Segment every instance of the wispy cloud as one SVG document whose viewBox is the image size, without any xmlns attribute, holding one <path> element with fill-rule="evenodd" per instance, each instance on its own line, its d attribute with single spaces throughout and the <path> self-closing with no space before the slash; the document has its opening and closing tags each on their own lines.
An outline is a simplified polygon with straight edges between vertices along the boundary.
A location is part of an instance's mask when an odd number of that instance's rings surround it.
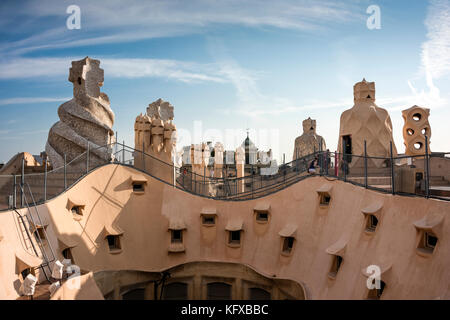
<svg viewBox="0 0 450 320">
<path fill-rule="evenodd" d="M 44 129 L 42 130 L 38 130 L 26 131 L 18 132 L 18 134 L 23 135 L 33 135 L 37 134 L 48 133 L 49 131 L 48 129 Z"/>
<path fill-rule="evenodd" d="M 427 30 L 427 41 L 422 44 L 422 66 L 425 73 L 429 72 L 430 78 L 437 79 L 450 74 L 450 0 L 431 0 L 425 23 Z"/>
<path fill-rule="evenodd" d="M 125 2 L 116 0 L 102 1 L 80 0 L 75 3 L 81 8 L 82 23 L 80 32 L 73 32 L 65 29 L 66 9 L 74 1 L 42 0 L 38 2 L 28 1 L 19 5 L 5 5 L 0 16 L 3 21 L 3 28 L 16 27 L 16 22 L 8 18 L 12 11 L 24 21 L 28 21 L 28 28 L 38 25 L 43 32 L 20 40 L 6 43 L 0 47 L 1 51 L 16 55 L 31 51 L 42 49 L 75 47 L 99 44 L 127 42 L 151 38 L 176 36 L 201 32 L 215 25 L 227 24 L 261 28 L 269 27 L 305 31 L 325 30 L 338 24 L 360 19 L 365 15 L 357 1 L 343 3 L 327 0 L 250 0 L 243 2 L 239 0 L 217 1 L 193 0 L 186 3 L 174 0 L 158 0 L 148 1 L 132 0 Z M 49 23 L 50 16 L 55 23 Z"/>
<path fill-rule="evenodd" d="M 64 97 L 64 98 L 39 97 L 38 97 L 14 97 L 16 98 L 0 99 L 0 105 L 4 105 L 23 104 L 33 104 L 37 103 L 54 102 L 58 102 L 70 100 L 71 98 Z M 10 120 L 7 124 L 11 124 L 15 122 L 14 120 Z"/>
<path fill-rule="evenodd" d="M 427 29 L 427 40 L 422 45 L 420 72 L 424 75 L 426 83 L 426 89 L 419 89 L 415 87 L 412 80 L 408 80 L 408 84 L 414 97 L 416 104 L 431 108 L 438 108 L 448 105 L 448 100 L 441 95 L 441 91 L 435 83 L 439 79 L 449 75 L 450 73 L 450 0 L 431 0 L 425 21 L 425 25 Z"/>
<path fill-rule="evenodd" d="M 204 26 L 215 23 L 240 24 L 254 26 L 262 25 L 284 28 L 305 28 L 325 22 L 338 22 L 347 21 L 359 16 L 352 10 L 357 2 L 338 3 L 328 0 L 282 0 L 278 1 L 264 0 L 248 0 L 244 2 L 237 0 L 214 1 L 202 0 L 192 0 L 187 4 L 181 1 L 173 0 L 154 0 L 150 1 L 130 0 L 125 3 L 118 0 L 110 0 L 106 2 L 79 0 L 77 4 L 81 9 L 87 24 L 98 27 L 173 25 L 185 25 Z M 42 0 L 38 3 L 29 0 L 29 4 L 18 9 L 25 14 L 44 17 L 60 15 L 72 1 L 50 0 Z"/>
<path fill-rule="evenodd" d="M 143 78 L 152 77 L 165 78 L 185 82 L 225 82 L 228 80 L 216 71 L 217 69 L 214 64 L 204 64 L 174 60 L 160 59 L 144 59 L 110 58 L 94 57 L 101 60 L 101 66 L 105 71 L 105 77 L 122 78 Z M 38 58 L 18 58 L 0 61 L 0 79 L 19 79 L 39 77 L 54 77 L 68 74 L 71 61 L 80 59 L 83 57 L 70 57 L 60 58 L 40 57 Z M 5 98 L 5 103 L 15 103 Z"/>
<path fill-rule="evenodd" d="M 228 58 L 221 63 L 220 73 L 229 79 L 235 88 L 237 100 L 237 105 L 233 108 L 222 112 L 229 114 L 232 113 L 238 114 L 252 118 L 257 118 L 261 116 L 280 115 L 285 114 L 300 113 L 304 111 L 351 108 L 354 103 L 352 95 L 345 99 L 329 100 L 311 100 L 303 102 L 295 102 L 290 99 L 282 97 L 268 95 L 262 92 L 258 85 L 258 80 L 259 74 L 242 68 L 233 60 Z M 428 106 L 432 99 L 433 102 L 441 101 L 441 97 L 437 97 L 431 91 L 426 93 L 420 93 L 413 91 L 411 95 L 389 96 L 379 96 L 376 101 L 377 105 L 391 111 L 395 111 L 402 110 L 416 104 L 424 102 L 424 106 Z"/>
<path fill-rule="evenodd" d="M 309 101 L 305 103 L 297 103 L 288 98 L 268 95 L 262 92 L 257 84 L 260 74 L 240 67 L 237 62 L 228 57 L 220 62 L 220 74 L 223 74 L 234 85 L 236 92 L 237 104 L 233 109 L 222 111 L 226 113 L 234 113 L 253 118 L 268 115 L 279 115 L 287 113 L 294 113 L 309 110 L 329 109 L 334 108 L 350 107 L 353 103 L 352 98 L 340 101 Z"/>
<path fill-rule="evenodd" d="M 203 81 L 222 82 L 226 82 L 226 79 L 215 72 L 215 67 L 211 64 L 203 64 L 179 61 L 175 60 L 155 59 L 109 59 L 101 59 L 102 65 L 110 76 L 115 77 L 130 78 L 153 77 L 159 77 L 172 79 L 187 82 Z"/>
</svg>

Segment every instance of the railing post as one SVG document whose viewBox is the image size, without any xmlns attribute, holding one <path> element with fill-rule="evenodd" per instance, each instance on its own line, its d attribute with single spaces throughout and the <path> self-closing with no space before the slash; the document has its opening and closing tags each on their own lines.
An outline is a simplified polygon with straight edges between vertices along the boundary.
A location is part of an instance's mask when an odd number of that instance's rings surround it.
<svg viewBox="0 0 450 320">
<path fill-rule="evenodd" d="M 22 158 L 21 169 L 21 206 L 23 209 L 24 205 L 24 178 L 25 180 L 24 173 L 25 163 L 24 154 Z"/>
<path fill-rule="evenodd" d="M 46 200 L 47 183 L 47 166 L 48 160 L 47 156 L 45 156 L 45 160 L 44 177 L 44 203 Z"/>
<path fill-rule="evenodd" d="M 320 171 L 319 173 L 321 177 L 323 174 L 323 162 L 324 164 L 322 145 L 322 141 L 320 138 L 319 143 L 319 156 L 318 158 L 320 162 Z"/>
<path fill-rule="evenodd" d="M 428 138 L 426 134 L 425 136 L 425 172 L 426 170 L 425 181 L 426 197 L 429 198 L 429 159 L 428 142 Z"/>
<path fill-rule="evenodd" d="M 176 161 L 176 157 L 175 150 L 172 155 L 172 159 L 173 179 L 173 187 L 177 186 L 176 185 L 176 169 L 175 165 Z M 183 181 L 184 183 L 184 180 Z"/>
<path fill-rule="evenodd" d="M 260 172 L 260 188 L 264 187 L 263 186 L 263 179 L 261 173 L 261 169 Z"/>
<path fill-rule="evenodd" d="M 393 196 L 395 193 L 395 180 L 394 173 L 395 175 L 394 168 L 394 163 L 393 154 L 392 141 L 390 141 L 390 154 L 391 172 L 391 186 Z"/>
<path fill-rule="evenodd" d="M 364 180 L 365 188 L 368 188 L 368 174 L 367 157 L 367 153 L 366 140 L 364 140 Z"/>
<path fill-rule="evenodd" d="M 345 146 L 343 146 L 342 155 L 342 167 L 344 174 L 344 180 L 346 183 L 346 176 L 347 172 L 346 174 L 347 168 L 346 159 L 345 150 Z"/>
<path fill-rule="evenodd" d="M 253 196 L 254 188 L 253 184 L 254 182 L 254 175 L 253 168 L 253 164 L 251 165 L 252 175 L 251 187 L 252 199 L 254 195 Z"/>
<path fill-rule="evenodd" d="M 14 173 L 13 175 L 13 207 L 15 210 L 16 206 L 16 177 Z"/>
<path fill-rule="evenodd" d="M 88 139 L 87 144 L 86 159 L 86 175 L 89 171 L 89 164 L 90 148 L 90 143 Z"/>
<path fill-rule="evenodd" d="M 145 160 L 144 151 L 145 143 L 143 140 L 142 145 L 142 168 L 144 172 L 145 170 Z"/>
<path fill-rule="evenodd" d="M 124 141 L 123 139 L 122 150 L 122 163 L 125 164 L 125 148 Z"/>
<path fill-rule="evenodd" d="M 118 131 L 116 131 L 115 134 L 115 138 L 114 142 L 115 140 L 114 144 L 115 148 L 114 155 L 117 156 L 118 146 Z"/>
<path fill-rule="evenodd" d="M 338 154 L 336 150 L 334 154 L 335 155 L 334 168 L 334 172 L 336 177 L 338 177 L 339 176 L 338 169 L 340 165 L 338 158 Z"/>
<path fill-rule="evenodd" d="M 68 189 L 67 188 L 67 172 L 66 168 L 67 160 L 66 154 L 64 154 L 64 190 Z"/>
</svg>

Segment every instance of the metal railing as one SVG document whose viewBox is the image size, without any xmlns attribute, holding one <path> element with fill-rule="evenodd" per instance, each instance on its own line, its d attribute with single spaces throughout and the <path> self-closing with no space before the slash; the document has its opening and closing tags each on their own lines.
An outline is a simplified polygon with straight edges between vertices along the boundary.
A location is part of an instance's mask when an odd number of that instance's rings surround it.
<svg viewBox="0 0 450 320">
<path fill-rule="evenodd" d="M 21 193 L 23 196 L 22 200 L 27 209 L 25 213 L 20 213 L 15 207 L 13 209 L 17 216 L 22 229 L 22 236 L 24 245 L 30 244 L 31 248 L 27 247 L 24 249 L 28 250 L 32 249 L 30 253 L 43 260 L 42 263 L 39 267 L 42 271 L 46 279 L 48 280 L 52 273 L 50 266 L 51 262 L 55 261 L 55 255 L 51 244 L 48 240 L 48 236 L 46 230 L 47 224 L 42 221 L 38 208 L 34 199 L 33 194 L 28 184 L 25 183 L 29 194 L 31 198 L 31 204 L 29 202 L 24 189 L 24 185 L 20 185 Z M 49 273 L 44 270 L 47 268 Z M 23 233 L 25 230 L 25 236 Z"/>
<path fill-rule="evenodd" d="M 193 194 L 219 200 L 245 200 L 259 198 L 278 191 L 313 175 L 319 175 L 340 180 L 370 189 L 393 194 L 410 195 L 450 200 L 448 182 L 450 178 L 450 153 L 428 153 L 428 147 L 425 155 L 413 156 L 398 156 L 380 157 L 368 156 L 370 150 L 366 148 L 363 155 L 355 155 L 321 150 L 279 166 L 277 174 L 271 175 L 255 174 L 252 167 L 251 174 L 240 177 L 227 177 L 228 169 L 223 168 L 221 178 L 206 174 L 212 168 L 196 170 L 195 165 L 179 167 L 169 163 L 169 159 L 163 160 L 154 156 L 127 146 L 123 143 L 115 143 L 100 148 L 111 151 L 111 158 L 105 159 L 98 157 L 98 150 L 90 149 L 60 167 L 49 170 L 45 167 L 44 172 L 25 174 L 23 164 L 21 175 L 0 176 L 0 210 L 11 208 L 25 207 L 24 198 L 27 192 L 33 195 L 36 204 L 43 203 L 72 187 L 80 179 L 91 171 L 101 166 L 112 163 L 130 166 L 177 188 Z M 309 169 L 315 160 L 315 173 L 311 174 Z M 28 184 L 28 190 L 23 187 Z"/>
</svg>

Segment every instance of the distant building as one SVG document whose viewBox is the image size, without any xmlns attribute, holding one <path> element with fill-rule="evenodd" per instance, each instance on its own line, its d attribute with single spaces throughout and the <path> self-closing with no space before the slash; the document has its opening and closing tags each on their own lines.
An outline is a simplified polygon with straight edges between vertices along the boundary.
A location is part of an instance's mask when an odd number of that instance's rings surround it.
<svg viewBox="0 0 450 320">
<path fill-rule="evenodd" d="M 274 168 L 277 164 L 276 160 L 272 160 L 272 153 L 271 149 L 267 151 L 259 151 L 255 144 L 251 140 L 247 132 L 247 136 L 244 140 L 241 145 L 245 152 L 244 175 L 258 174 L 263 172 L 267 174 L 271 172 L 277 173 L 279 171 L 274 172 Z M 206 175 L 218 177 L 219 176 L 236 177 L 236 170 L 235 151 L 231 150 L 222 151 L 223 157 L 220 168 L 223 172 L 223 174 L 219 175 L 213 171 L 219 169 L 215 165 L 218 160 L 215 154 L 216 149 L 218 144 L 222 146 L 219 142 L 214 147 L 211 141 L 202 144 L 201 153 L 208 152 L 207 168 L 204 169 L 208 174 Z M 182 167 L 188 169 L 192 169 L 192 159 L 196 157 L 191 154 L 194 145 L 183 147 L 182 162 Z M 270 170 L 260 170 L 264 168 L 273 168 Z"/>
</svg>

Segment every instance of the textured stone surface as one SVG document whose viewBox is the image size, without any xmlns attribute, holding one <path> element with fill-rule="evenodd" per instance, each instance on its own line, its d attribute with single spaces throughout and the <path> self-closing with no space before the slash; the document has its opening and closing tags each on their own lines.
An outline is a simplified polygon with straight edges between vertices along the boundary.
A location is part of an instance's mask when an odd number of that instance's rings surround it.
<svg viewBox="0 0 450 320">
<path fill-rule="evenodd" d="M 100 91 L 100 87 L 103 85 L 104 75 L 103 69 L 99 67 L 100 61 L 87 57 L 79 61 L 73 61 L 70 70 L 69 81 L 73 83 L 73 99 L 61 105 L 58 109 L 59 121 L 53 125 L 49 132 L 46 150 L 53 168 L 64 166 L 64 155 L 66 155 L 68 164 L 87 150 L 89 140 L 90 155 L 89 164 L 93 167 L 111 160 L 111 148 L 105 146 L 114 142 L 112 127 L 114 120 L 114 114 L 110 107 L 108 96 Z M 71 170 L 86 168 L 86 158 L 84 156 L 74 161 L 70 165 Z"/>
<path fill-rule="evenodd" d="M 366 141 L 367 147 L 367 156 L 390 158 L 390 143 L 392 140 L 393 148 L 393 157 L 397 156 L 397 152 L 392 135 L 392 124 L 388 111 L 375 105 L 375 82 L 367 82 L 364 78 L 363 81 L 354 85 L 354 107 L 343 112 L 340 118 L 340 131 L 338 145 L 338 152 L 342 152 L 343 148 L 343 136 L 351 135 L 352 155 L 364 156 L 364 141 Z M 374 165 L 381 168 L 385 163 L 385 159 L 369 159 L 369 166 Z M 349 163 L 349 167 L 363 165 L 363 158 L 353 157 L 351 162 Z"/>
<path fill-rule="evenodd" d="M 425 134 L 428 138 L 428 152 L 431 152 L 429 147 L 431 134 L 431 128 L 428 119 L 430 113 L 430 109 L 420 107 L 416 105 L 408 109 L 402 111 L 402 116 L 404 120 L 403 135 L 406 155 L 421 155 L 425 154 Z"/>
<path fill-rule="evenodd" d="M 175 119 L 174 118 L 174 108 L 169 102 L 165 101 L 160 98 L 152 103 L 151 103 L 147 109 L 147 115 L 151 118 L 155 116 L 158 116 L 161 120 L 166 121 Z"/>
<path fill-rule="evenodd" d="M 316 134 L 316 120 L 309 118 L 302 121 L 303 129 L 303 134 L 295 139 L 295 143 L 293 156 L 293 160 L 311 154 L 315 151 L 320 151 L 318 150 L 326 151 L 326 145 L 325 140 L 321 136 Z"/>
<path fill-rule="evenodd" d="M 172 121 L 174 116 L 173 111 L 173 106 L 168 102 L 167 103 L 160 99 L 150 104 L 146 114 L 137 116 L 135 123 L 135 149 L 139 151 L 134 154 L 134 163 L 136 167 L 140 168 L 153 175 L 166 181 L 173 181 L 173 167 L 172 167 L 176 143 L 176 128 Z M 143 162 L 142 150 L 145 154 Z"/>
</svg>

